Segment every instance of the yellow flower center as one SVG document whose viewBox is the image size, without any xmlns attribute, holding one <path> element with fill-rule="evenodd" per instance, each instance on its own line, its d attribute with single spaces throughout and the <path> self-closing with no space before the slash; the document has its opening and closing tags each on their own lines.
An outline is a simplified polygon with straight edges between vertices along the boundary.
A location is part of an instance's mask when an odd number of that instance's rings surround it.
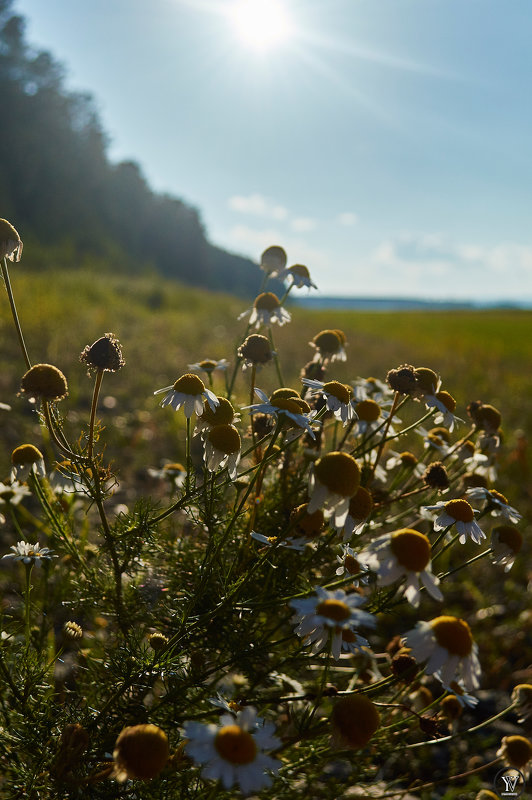
<svg viewBox="0 0 532 800">
<path fill-rule="evenodd" d="M 370 491 L 363 487 L 359 487 L 357 491 L 350 500 L 349 507 L 349 515 L 356 521 L 361 521 L 366 519 L 373 509 L 373 499 Z"/>
<path fill-rule="evenodd" d="M 345 556 L 344 563 L 345 568 L 349 574 L 355 575 L 360 572 L 360 565 L 356 558 L 349 554 Z"/>
<path fill-rule="evenodd" d="M 324 527 L 325 522 L 322 510 L 318 509 L 310 515 L 307 511 L 308 504 L 306 503 L 297 507 L 291 512 L 290 521 L 294 523 L 296 531 L 301 533 L 305 536 L 309 538 L 315 537 L 320 535 Z"/>
<path fill-rule="evenodd" d="M 280 306 L 279 300 L 277 296 L 273 293 L 269 292 L 265 292 L 258 295 L 254 302 L 254 306 L 256 309 L 268 311 L 272 312 Z"/>
<path fill-rule="evenodd" d="M 347 604 L 340 600 L 332 598 L 324 600 L 317 604 L 316 609 L 316 613 L 336 622 L 342 622 L 348 619 L 351 614 L 351 609 Z"/>
<path fill-rule="evenodd" d="M 243 358 L 255 363 L 262 364 L 266 363 L 272 359 L 272 352 L 269 341 L 266 337 L 259 334 L 250 334 L 243 343 L 238 350 L 238 355 Z"/>
<path fill-rule="evenodd" d="M 190 373 L 182 375 L 174 384 L 173 387 L 174 390 L 185 394 L 194 396 L 203 394 L 205 390 L 205 386 L 202 380 L 197 375 Z"/>
<path fill-rule="evenodd" d="M 473 639 L 469 625 L 464 620 L 450 616 L 441 616 L 432 620 L 430 624 L 435 637 L 438 644 L 448 650 L 449 653 L 463 658 L 471 654 L 473 643 Z"/>
<path fill-rule="evenodd" d="M 205 400 L 202 414 L 200 419 L 205 421 L 212 425 L 229 425 L 234 420 L 234 409 L 231 403 L 226 398 L 218 397 L 219 404 L 213 411 L 211 408 L 207 400 Z"/>
<path fill-rule="evenodd" d="M 113 756 L 118 767 L 126 771 L 128 777 L 143 780 L 148 780 L 156 776 L 164 768 L 169 756 L 169 749 L 167 737 L 163 730 L 152 724 L 142 724 L 125 728 L 117 739 Z"/>
<path fill-rule="evenodd" d="M 346 338 L 345 334 L 342 330 L 338 329 L 333 329 L 334 331 L 338 337 L 342 346 L 346 344 Z"/>
<path fill-rule="evenodd" d="M 272 403 L 274 407 L 280 410 L 285 411 L 296 414 L 301 414 L 302 410 L 297 399 L 290 397 L 286 398 L 280 397 L 282 398 L 277 397 Z"/>
<path fill-rule="evenodd" d="M 207 437 L 215 449 L 227 454 L 232 454 L 240 451 L 241 443 L 239 432 L 233 425 L 223 424 L 212 427 L 209 432 Z"/>
<path fill-rule="evenodd" d="M 204 371 L 209 372 L 213 371 L 216 367 L 217 366 L 217 362 L 211 359 L 206 359 L 199 362 L 199 365 Z"/>
<path fill-rule="evenodd" d="M 469 440 L 467 440 L 462 444 L 461 449 L 465 457 L 470 457 L 474 455 L 475 451 L 475 447 L 474 443 Z"/>
<path fill-rule="evenodd" d="M 392 534 L 390 542 L 390 547 L 399 564 L 408 570 L 418 573 L 425 569 L 430 560 L 431 552 L 431 547 L 428 537 L 417 531 L 408 528 L 399 530 Z"/>
<path fill-rule="evenodd" d="M 217 734 L 214 740 L 214 746 L 219 755 L 226 761 L 234 765 L 243 765 L 251 763 L 255 760 L 257 749 L 254 738 L 249 732 L 244 730 L 235 724 L 230 724 L 222 727 Z"/>
<path fill-rule="evenodd" d="M 406 451 L 399 454 L 399 458 L 403 466 L 412 468 L 415 467 L 418 462 L 418 460 L 416 456 L 410 452 Z"/>
<path fill-rule="evenodd" d="M 492 538 L 496 540 L 498 543 L 506 545 L 512 552 L 516 554 L 520 552 L 523 544 L 523 537 L 519 530 L 512 526 L 506 525 L 504 526 L 499 526 L 493 529 L 492 534 Z"/>
<path fill-rule="evenodd" d="M 348 404 L 353 396 L 353 391 L 349 386 L 336 381 L 331 381 L 324 384 L 323 391 L 336 397 L 341 403 Z"/>
<path fill-rule="evenodd" d="M 345 497 L 351 497 L 355 494 L 359 487 L 360 481 L 360 470 L 354 458 L 349 454 L 339 451 L 334 451 L 325 455 L 316 462 L 314 466 L 315 474 L 320 483 L 332 492 Z"/>
<path fill-rule="evenodd" d="M 294 389 L 287 387 L 282 387 L 277 389 L 271 394 L 270 399 L 272 403 L 276 400 L 280 398 L 299 398 L 299 393 Z"/>
<path fill-rule="evenodd" d="M 297 277 L 305 279 L 310 279 L 310 274 L 308 269 L 305 265 L 298 264 L 291 266 L 288 270 L 291 274 Z"/>
<path fill-rule="evenodd" d="M 441 441 L 442 440 L 449 444 L 451 440 L 451 435 L 447 428 L 440 426 L 432 428 L 429 432 L 429 436 L 432 435 L 437 438 Z"/>
<path fill-rule="evenodd" d="M 490 493 L 491 497 L 503 504 L 508 505 L 508 501 L 506 497 L 501 493 L 496 490 L 490 490 Z"/>
<path fill-rule="evenodd" d="M 466 501 L 462 499 L 455 499 L 447 502 L 444 507 L 446 512 L 457 521 L 468 523 L 474 521 L 474 513 L 470 504 Z"/>
<path fill-rule="evenodd" d="M 428 368 L 422 367 L 414 370 L 415 379 L 418 386 L 425 393 L 433 394 L 436 390 L 438 383 L 438 375 L 432 370 Z"/>
<path fill-rule="evenodd" d="M 435 396 L 441 402 L 450 413 L 454 413 L 456 406 L 456 402 L 452 395 L 446 391 L 438 391 Z"/>
<path fill-rule="evenodd" d="M 532 743 L 525 737 L 518 735 L 504 737 L 503 743 L 504 743 L 505 756 L 509 763 L 517 768 L 525 767 L 528 762 L 532 759 Z"/>
<path fill-rule="evenodd" d="M 380 715 L 378 709 L 370 699 L 360 693 L 352 696 L 342 697 L 333 707 L 331 719 L 333 727 L 347 745 L 353 748 L 360 748 L 366 745 L 378 728 L 380 723 Z"/>
<path fill-rule="evenodd" d="M 360 420 L 367 422 L 374 422 L 381 416 L 381 408 L 375 401 L 366 399 L 368 400 L 363 400 L 357 403 L 356 408 L 356 412 Z"/>
<path fill-rule="evenodd" d="M 34 446 L 30 444 L 25 444 L 16 448 L 12 453 L 11 460 L 14 465 L 33 464 L 43 459 L 42 453 Z"/>
<path fill-rule="evenodd" d="M 182 464 L 178 462 L 171 462 L 173 463 L 168 463 L 163 466 L 163 471 L 172 472 L 185 472 L 186 470 Z"/>
<path fill-rule="evenodd" d="M 339 333 L 334 330 L 324 330 L 315 336 L 312 341 L 316 348 L 323 354 L 335 354 L 340 351 L 342 345 L 342 341 L 339 335 Z"/>
<path fill-rule="evenodd" d="M 21 390 L 25 393 L 30 396 L 42 397 L 46 400 L 62 400 L 68 393 L 68 388 L 66 379 L 63 373 L 55 366 L 48 364 L 39 364 L 30 368 L 21 379 Z"/>
</svg>

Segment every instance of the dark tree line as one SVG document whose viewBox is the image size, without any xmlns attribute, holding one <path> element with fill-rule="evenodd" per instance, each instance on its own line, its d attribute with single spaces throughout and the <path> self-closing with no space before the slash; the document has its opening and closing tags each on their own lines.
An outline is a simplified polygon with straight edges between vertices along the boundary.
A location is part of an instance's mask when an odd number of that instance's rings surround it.
<svg viewBox="0 0 532 800">
<path fill-rule="evenodd" d="M 107 141 L 91 94 L 67 92 L 64 85 L 64 70 L 48 52 L 35 51 L 25 40 L 25 20 L 11 11 L 12 0 L 0 0 L 0 216 L 9 219 L 19 229 L 27 247 L 32 244 L 38 266 L 45 267 L 50 261 L 73 268 L 90 263 L 119 270 L 142 272 L 149 269 L 194 285 L 249 295 L 255 293 L 259 280 L 258 267 L 247 259 L 229 253 L 209 243 L 198 211 L 177 198 L 152 191 L 135 162 L 111 163 L 106 155 Z"/>
</svg>

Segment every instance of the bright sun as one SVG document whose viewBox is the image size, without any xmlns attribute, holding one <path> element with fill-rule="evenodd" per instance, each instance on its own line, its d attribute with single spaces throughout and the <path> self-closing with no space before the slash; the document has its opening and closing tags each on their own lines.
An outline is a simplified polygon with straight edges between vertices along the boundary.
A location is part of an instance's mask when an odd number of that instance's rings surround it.
<svg viewBox="0 0 532 800">
<path fill-rule="evenodd" d="M 277 0 L 238 0 L 230 7 L 229 14 L 237 34 L 244 43 L 252 49 L 261 50 L 268 50 L 278 45 L 289 38 L 292 32 L 290 20 L 281 2 Z"/>
</svg>

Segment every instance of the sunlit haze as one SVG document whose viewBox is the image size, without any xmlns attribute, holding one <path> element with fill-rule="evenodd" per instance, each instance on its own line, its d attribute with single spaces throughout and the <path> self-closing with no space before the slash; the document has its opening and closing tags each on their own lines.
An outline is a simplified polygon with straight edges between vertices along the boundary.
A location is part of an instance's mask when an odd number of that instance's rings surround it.
<svg viewBox="0 0 532 800">
<path fill-rule="evenodd" d="M 37 48 L 48 49 L 65 67 L 67 88 L 92 93 L 108 140 L 111 160 L 136 160 L 154 190 L 172 193 L 199 210 L 210 242 L 257 260 L 267 245 L 284 245 L 290 263 L 306 263 L 321 294 L 463 299 L 477 301 L 532 300 L 532 105 L 529 101 L 532 69 L 532 15 L 529 0 L 183 0 L 93 0 L 89 3 L 64 0 L 14 0 L 14 9 L 27 19 L 26 37 Z"/>
</svg>

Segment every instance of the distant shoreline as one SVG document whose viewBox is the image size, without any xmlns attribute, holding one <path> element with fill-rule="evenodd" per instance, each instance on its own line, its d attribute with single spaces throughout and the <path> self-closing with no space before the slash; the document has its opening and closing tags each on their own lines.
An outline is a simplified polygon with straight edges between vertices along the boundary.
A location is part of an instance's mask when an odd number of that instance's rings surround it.
<svg viewBox="0 0 532 800">
<path fill-rule="evenodd" d="M 292 295 L 290 304 L 295 307 L 320 310 L 331 309 L 346 310 L 388 311 L 433 310 L 440 311 L 469 310 L 532 310 L 532 301 L 512 301 L 508 300 L 479 302 L 452 300 L 433 300 L 414 298 L 386 297 L 381 298 L 369 297 L 360 297 L 312 296 L 301 298 L 295 298 Z"/>
</svg>

